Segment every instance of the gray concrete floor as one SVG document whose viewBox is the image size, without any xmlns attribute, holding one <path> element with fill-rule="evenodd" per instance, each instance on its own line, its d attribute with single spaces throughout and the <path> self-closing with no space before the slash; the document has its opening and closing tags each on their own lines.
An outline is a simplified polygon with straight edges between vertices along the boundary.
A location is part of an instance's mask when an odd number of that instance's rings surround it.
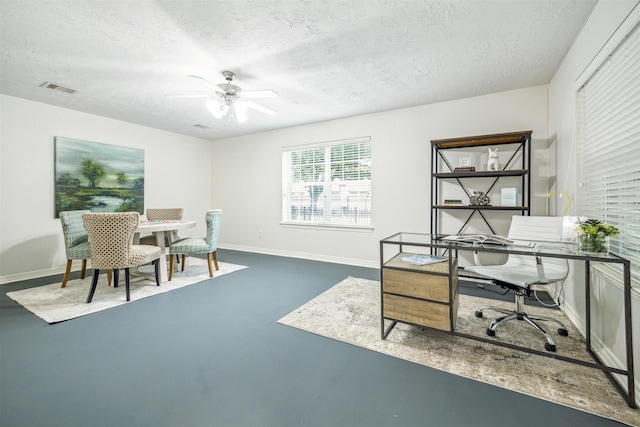
<svg viewBox="0 0 640 427">
<path fill-rule="evenodd" d="M 50 326 L 8 298 L 5 292 L 62 280 L 60 276 L 3 285 L 0 296 L 0 424 L 5 427 L 18 426 L 230 426 L 364 426 L 455 426 L 494 427 L 511 425 L 526 426 L 620 426 L 615 422 L 572 409 L 460 377 L 278 324 L 277 320 L 348 276 L 379 280 L 378 270 L 289 258 L 220 250 L 219 260 L 250 266 L 245 270 L 87 316 Z"/>
</svg>

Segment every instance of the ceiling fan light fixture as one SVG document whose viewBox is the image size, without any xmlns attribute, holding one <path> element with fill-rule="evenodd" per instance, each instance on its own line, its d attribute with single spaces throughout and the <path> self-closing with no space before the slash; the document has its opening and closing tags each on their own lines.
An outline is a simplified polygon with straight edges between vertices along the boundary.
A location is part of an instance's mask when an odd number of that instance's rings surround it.
<svg viewBox="0 0 640 427">
<path fill-rule="evenodd" d="M 227 102 L 217 102 L 209 99 L 206 104 L 208 110 L 215 118 L 220 119 L 224 118 L 230 122 L 236 122 L 240 123 L 244 122 L 248 119 L 247 110 L 248 108 L 245 102 L 240 101 L 238 102 L 231 101 Z"/>
<path fill-rule="evenodd" d="M 227 112 L 226 117 L 229 122 L 236 122 L 241 123 L 246 121 L 248 117 L 246 113 L 246 109 L 243 109 L 240 105 L 236 103 L 232 103 L 229 107 Z"/>
<path fill-rule="evenodd" d="M 226 107 L 226 105 L 210 100 L 206 102 L 206 104 L 209 111 L 213 116 L 219 119 L 221 119 L 227 112 L 224 107 Z"/>
<path fill-rule="evenodd" d="M 248 109 L 248 104 L 244 101 L 236 101 L 233 105 L 235 109 L 235 115 L 238 122 L 241 123 L 246 121 L 248 117 L 247 113 Z"/>
<path fill-rule="evenodd" d="M 236 122 L 240 123 L 245 122 L 248 118 L 248 109 L 256 110 L 268 115 L 273 115 L 277 113 L 276 111 L 256 103 L 247 98 L 255 98 L 278 97 L 277 92 L 269 89 L 265 90 L 251 91 L 243 92 L 241 88 L 231 83 L 236 75 L 228 70 L 222 73 L 227 83 L 215 85 L 211 82 L 201 77 L 193 75 L 188 76 L 194 78 L 214 90 L 217 98 L 214 97 L 206 102 L 206 106 L 210 113 L 216 118 L 221 119 L 225 118 L 229 122 Z M 203 97 L 208 95 L 192 95 L 188 97 Z"/>
<path fill-rule="evenodd" d="M 248 115 L 245 113 L 237 113 L 235 116 L 238 123 L 242 123 L 246 121 L 248 119 Z"/>
<path fill-rule="evenodd" d="M 235 109 L 238 114 L 246 114 L 248 108 L 246 102 L 242 101 L 237 101 L 233 104 L 235 108 Z"/>
</svg>

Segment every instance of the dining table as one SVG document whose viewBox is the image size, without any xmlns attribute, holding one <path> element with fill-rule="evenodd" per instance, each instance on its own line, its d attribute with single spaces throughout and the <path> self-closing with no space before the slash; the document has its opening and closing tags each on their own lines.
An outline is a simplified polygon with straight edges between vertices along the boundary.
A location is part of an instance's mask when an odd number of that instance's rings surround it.
<svg viewBox="0 0 640 427">
<path fill-rule="evenodd" d="M 139 244 L 140 234 L 143 233 L 152 233 L 155 235 L 157 244 L 161 251 L 161 255 L 159 260 L 160 282 L 164 282 L 168 281 L 167 262 L 168 248 L 165 243 L 165 233 L 168 233 L 170 240 L 173 236 L 172 231 L 181 229 L 192 228 L 196 226 L 196 221 L 192 220 L 147 220 L 145 219 L 140 221 L 138 228 L 136 230 L 134 237 L 134 244 Z"/>
</svg>

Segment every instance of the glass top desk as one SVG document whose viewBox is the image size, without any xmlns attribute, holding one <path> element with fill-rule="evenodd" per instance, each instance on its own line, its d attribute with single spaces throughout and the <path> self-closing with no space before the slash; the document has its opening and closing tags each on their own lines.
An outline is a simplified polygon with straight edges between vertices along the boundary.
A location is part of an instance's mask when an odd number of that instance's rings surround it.
<svg viewBox="0 0 640 427">
<path fill-rule="evenodd" d="M 453 296 L 457 291 L 457 280 L 451 280 L 454 271 L 457 278 L 457 258 L 460 251 L 526 255 L 559 258 L 585 263 L 585 308 L 586 350 L 595 362 L 583 360 L 494 340 L 490 338 L 455 331 L 455 317 L 458 310 L 449 310 L 450 328 L 444 329 L 446 333 L 506 347 L 602 370 L 625 399 L 630 407 L 635 408 L 634 371 L 633 360 L 630 261 L 611 253 L 594 255 L 579 252 L 576 243 L 537 242 L 533 247 L 485 244 L 481 245 L 469 243 L 451 242 L 442 240 L 446 235 L 434 235 L 417 233 L 401 232 L 380 240 L 380 267 L 381 299 L 383 299 L 383 271 L 399 271 L 416 272 L 416 268 L 408 264 L 402 265 L 395 261 L 401 253 L 425 253 L 424 249 L 420 251 L 415 248 L 428 248 L 431 253 L 443 253 L 448 259 L 449 291 L 450 301 L 456 300 Z M 591 345 L 591 285 L 590 262 L 597 262 L 617 264 L 622 268 L 624 324 L 626 367 L 623 369 L 605 365 L 594 352 Z M 383 340 L 398 321 L 411 324 L 411 321 L 394 319 L 384 315 L 384 301 L 381 316 L 381 333 Z M 627 377 L 626 392 L 612 374 L 619 374 Z M 385 328 L 385 320 L 391 320 L 391 325 Z M 441 271 L 434 274 L 443 274 Z M 455 285 L 456 289 L 451 289 Z"/>
</svg>

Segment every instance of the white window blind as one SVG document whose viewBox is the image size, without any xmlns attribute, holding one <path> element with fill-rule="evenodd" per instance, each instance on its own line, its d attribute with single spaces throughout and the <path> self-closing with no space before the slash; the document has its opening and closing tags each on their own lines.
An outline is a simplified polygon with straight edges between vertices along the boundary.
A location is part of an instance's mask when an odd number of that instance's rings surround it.
<svg viewBox="0 0 640 427">
<path fill-rule="evenodd" d="M 284 148 L 282 155 L 282 222 L 286 224 L 371 227 L 371 147 L 370 136 L 352 139 Z"/>
<path fill-rule="evenodd" d="M 637 22 L 634 28 L 578 91 L 578 135 L 580 151 L 580 185 L 578 205 L 580 216 L 604 220 L 620 229 L 620 236 L 611 239 L 611 251 L 631 261 L 632 276 L 640 280 L 640 31 Z"/>
</svg>

